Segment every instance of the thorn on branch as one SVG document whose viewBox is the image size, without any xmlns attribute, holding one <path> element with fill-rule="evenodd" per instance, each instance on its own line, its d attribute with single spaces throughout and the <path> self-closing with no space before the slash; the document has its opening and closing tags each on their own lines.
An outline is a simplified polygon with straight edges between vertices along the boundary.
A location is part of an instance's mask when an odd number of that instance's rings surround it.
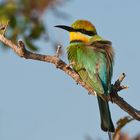
<svg viewBox="0 0 140 140">
<path fill-rule="evenodd" d="M 57 48 L 55 57 L 59 58 L 61 52 L 61 48 L 62 48 L 60 44 L 59 44 Z"/>
<path fill-rule="evenodd" d="M 25 48 L 25 45 L 22 40 L 19 40 L 18 43 L 18 47 L 23 48 L 21 49 Z"/>
<path fill-rule="evenodd" d="M 122 85 L 122 86 L 119 87 L 118 90 L 119 91 L 130 88 L 127 86 Z"/>
<path fill-rule="evenodd" d="M 112 99 L 114 95 L 115 97 L 115 94 L 118 95 L 117 93 L 122 90 L 127 89 L 128 89 L 128 86 L 121 85 L 122 82 L 126 76 L 125 73 L 122 73 L 119 77 L 114 84 L 115 85 L 112 85 L 111 91 L 109 95 L 110 96 L 108 96 L 105 98 L 109 101 L 110 100 L 113 104 L 113 99 Z"/>
<path fill-rule="evenodd" d="M 124 73 L 122 73 L 119 78 L 118 81 L 121 83 L 124 79 L 126 76 L 126 74 Z"/>
<path fill-rule="evenodd" d="M 112 84 L 112 88 L 113 94 L 115 92 L 116 93 L 121 90 L 126 89 L 129 87 L 127 86 L 121 86 L 122 81 L 123 81 L 126 76 L 126 74 L 124 73 L 122 73 L 117 80 L 113 86 Z"/>
<path fill-rule="evenodd" d="M 120 85 L 126 76 L 125 72 L 124 74 L 123 72 L 119 77 L 117 81 L 115 82 L 114 86 L 120 86 Z"/>
<path fill-rule="evenodd" d="M 19 40 L 18 43 L 18 49 L 20 49 L 20 54 L 18 54 L 22 57 L 25 57 L 26 59 L 26 52 L 27 52 L 25 48 L 25 43 L 24 45 L 23 41 Z"/>
</svg>

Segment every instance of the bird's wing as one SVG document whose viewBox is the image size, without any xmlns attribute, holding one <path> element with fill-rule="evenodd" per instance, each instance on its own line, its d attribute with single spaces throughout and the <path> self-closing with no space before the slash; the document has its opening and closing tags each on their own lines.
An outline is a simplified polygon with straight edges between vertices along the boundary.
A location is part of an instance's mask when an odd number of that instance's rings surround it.
<svg viewBox="0 0 140 140">
<path fill-rule="evenodd" d="M 68 58 L 70 62 L 74 62 L 73 67 L 75 71 L 79 74 L 81 78 L 87 85 L 91 87 L 98 93 L 102 94 L 104 93 L 104 89 L 103 87 L 99 76 L 96 72 L 96 63 L 98 59 L 97 60 L 97 55 L 95 51 L 90 47 L 86 47 L 85 44 L 73 44 L 75 45 L 70 45 L 67 49 Z"/>
<path fill-rule="evenodd" d="M 91 43 L 87 45 L 87 48 L 92 50 L 94 51 L 92 52 L 97 54 L 98 62 L 96 60 L 96 64 L 100 64 L 96 66 L 98 66 L 98 70 L 96 71 L 98 74 L 100 78 L 102 84 L 107 95 L 110 90 L 111 84 L 111 80 L 113 71 L 114 57 L 114 50 L 113 50 L 111 42 L 106 40 L 99 40 L 101 41 L 97 41 L 91 42 Z"/>
<path fill-rule="evenodd" d="M 98 74 L 93 74 L 91 75 L 89 71 L 86 69 L 82 69 L 78 71 L 78 73 L 83 81 L 89 86 L 92 87 L 97 94 L 103 94 L 104 92 L 104 91 L 100 78 Z M 86 65 L 85 67 L 83 63 L 83 67 L 87 68 L 86 67 Z"/>
<path fill-rule="evenodd" d="M 97 94 L 104 94 L 104 88 L 102 83 L 101 78 L 99 74 L 99 69 L 104 69 L 100 67 L 104 67 L 105 69 L 105 63 L 102 61 L 105 60 L 101 57 L 103 57 L 100 52 L 95 51 L 92 47 L 80 46 L 77 48 L 77 52 L 76 55 L 77 53 L 76 59 L 77 57 L 76 63 L 74 67 L 74 68 L 80 76 L 85 83 L 86 83 L 95 90 Z M 102 73 L 104 72 L 103 70 Z M 100 71 L 101 73 L 101 70 Z M 105 76 L 104 77 L 105 79 Z"/>
<path fill-rule="evenodd" d="M 70 62 L 74 62 L 75 63 L 73 66 L 74 70 L 79 74 L 83 81 L 89 85 L 91 87 L 98 93 L 100 94 L 104 94 L 107 91 L 111 81 L 112 71 L 113 51 L 109 48 L 112 48 L 110 42 L 100 41 L 93 41 L 95 42 L 91 42 L 88 44 L 74 44 L 70 46 L 67 48 L 68 58 Z"/>
</svg>

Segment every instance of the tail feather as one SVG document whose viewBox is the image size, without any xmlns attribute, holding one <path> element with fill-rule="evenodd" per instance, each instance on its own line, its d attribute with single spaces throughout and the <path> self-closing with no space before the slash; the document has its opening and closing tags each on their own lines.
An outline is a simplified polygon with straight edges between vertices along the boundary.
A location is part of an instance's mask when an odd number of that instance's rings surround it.
<svg viewBox="0 0 140 140">
<path fill-rule="evenodd" d="M 110 112 L 108 102 L 104 101 L 101 97 L 97 96 L 99 106 L 101 121 L 101 127 L 103 131 L 114 132 L 114 126 L 112 121 Z"/>
<path fill-rule="evenodd" d="M 111 132 L 108 132 L 108 136 L 109 140 L 113 140 L 112 136 L 113 136 Z"/>
</svg>

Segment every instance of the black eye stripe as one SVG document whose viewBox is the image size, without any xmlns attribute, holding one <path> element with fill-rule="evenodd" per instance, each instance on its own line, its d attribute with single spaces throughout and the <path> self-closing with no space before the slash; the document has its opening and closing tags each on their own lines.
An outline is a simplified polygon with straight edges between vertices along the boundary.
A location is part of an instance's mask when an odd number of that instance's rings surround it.
<svg viewBox="0 0 140 140">
<path fill-rule="evenodd" d="M 96 33 L 92 31 L 88 31 L 83 29 L 75 29 L 74 28 L 75 32 L 80 32 L 87 35 L 91 36 L 96 35 Z"/>
</svg>

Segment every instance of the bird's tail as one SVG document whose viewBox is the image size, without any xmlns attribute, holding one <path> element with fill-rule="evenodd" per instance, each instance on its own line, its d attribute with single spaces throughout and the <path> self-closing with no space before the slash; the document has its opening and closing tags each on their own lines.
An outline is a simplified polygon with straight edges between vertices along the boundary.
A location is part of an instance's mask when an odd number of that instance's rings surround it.
<svg viewBox="0 0 140 140">
<path fill-rule="evenodd" d="M 108 102 L 104 101 L 101 97 L 97 96 L 99 106 L 101 121 L 101 127 L 103 131 L 114 132 L 114 126 L 112 121 L 110 112 Z"/>
</svg>

